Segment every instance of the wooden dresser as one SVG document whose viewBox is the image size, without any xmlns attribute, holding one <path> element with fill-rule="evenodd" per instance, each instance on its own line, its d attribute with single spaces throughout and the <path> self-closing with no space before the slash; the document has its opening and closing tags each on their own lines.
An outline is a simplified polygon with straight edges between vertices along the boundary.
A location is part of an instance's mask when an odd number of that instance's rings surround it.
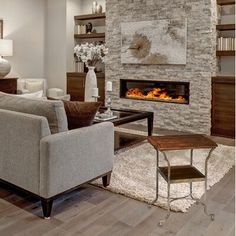
<svg viewBox="0 0 236 236">
<path fill-rule="evenodd" d="M 5 92 L 5 93 L 16 94 L 17 90 L 17 79 L 19 78 L 2 78 L 4 79 L 0 79 L 0 91 Z"/>
<path fill-rule="evenodd" d="M 67 93 L 71 95 L 71 101 L 84 101 L 84 97 L 85 83 L 86 73 L 82 73 L 72 72 L 71 73 L 67 73 Z M 105 77 L 104 73 L 96 73 L 99 92 L 100 99 L 99 97 L 98 101 L 102 102 L 102 105 L 104 105 L 105 97 Z"/>
</svg>

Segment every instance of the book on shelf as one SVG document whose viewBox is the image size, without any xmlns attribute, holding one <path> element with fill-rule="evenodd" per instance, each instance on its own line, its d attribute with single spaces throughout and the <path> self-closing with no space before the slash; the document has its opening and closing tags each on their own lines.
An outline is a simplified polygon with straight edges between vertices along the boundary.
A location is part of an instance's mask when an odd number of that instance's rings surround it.
<svg viewBox="0 0 236 236">
<path fill-rule="evenodd" d="M 231 38 L 219 37 L 217 43 L 217 50 L 220 51 L 231 51 L 235 50 L 235 38 Z"/>
</svg>

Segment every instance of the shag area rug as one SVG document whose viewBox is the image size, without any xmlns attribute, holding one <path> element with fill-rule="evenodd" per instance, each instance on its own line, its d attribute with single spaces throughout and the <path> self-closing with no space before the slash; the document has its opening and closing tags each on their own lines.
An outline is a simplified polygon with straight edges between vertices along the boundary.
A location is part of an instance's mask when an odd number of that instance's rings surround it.
<svg viewBox="0 0 236 236">
<path fill-rule="evenodd" d="M 138 145 L 119 151 L 115 156 L 114 168 L 113 171 L 110 185 L 105 189 L 145 202 L 151 202 L 155 197 L 156 175 L 156 150 L 146 141 Z M 228 171 L 233 167 L 235 154 L 234 153 L 234 147 L 222 145 L 218 145 L 218 147 L 214 150 L 210 159 L 208 162 L 208 189 L 221 180 Z M 172 165 L 178 165 L 189 164 L 190 160 L 190 150 L 185 150 L 183 151 L 171 151 L 167 152 L 168 157 Z M 159 174 L 159 197 L 155 205 L 167 209 L 167 185 L 164 179 Z M 210 149 L 199 149 L 194 151 L 194 166 L 198 168 L 204 174 L 204 167 L 205 159 Z M 171 197 L 180 197 L 189 194 L 189 183 L 181 183 L 179 184 L 171 184 L 171 189 L 170 191 Z M 181 199 L 171 203 L 171 210 L 174 211 L 186 212 L 191 205 L 195 203 L 195 200 Z M 195 182 L 193 185 L 193 196 L 200 199 L 204 193 L 204 182 Z M 162 154 L 159 154 L 160 165 L 166 165 Z M 99 180 L 93 182 L 95 185 L 102 186 L 101 181 Z"/>
</svg>

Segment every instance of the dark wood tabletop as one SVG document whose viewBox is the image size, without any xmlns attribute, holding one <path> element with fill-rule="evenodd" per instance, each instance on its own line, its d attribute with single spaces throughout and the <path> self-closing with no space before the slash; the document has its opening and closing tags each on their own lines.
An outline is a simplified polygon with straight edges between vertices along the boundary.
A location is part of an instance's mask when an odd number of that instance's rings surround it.
<svg viewBox="0 0 236 236">
<path fill-rule="evenodd" d="M 198 134 L 195 134 L 191 135 L 177 135 L 157 136 L 149 136 L 148 139 L 149 143 L 156 149 L 160 151 L 176 150 L 189 149 L 190 149 L 213 148 L 218 146 L 215 142 L 208 138 L 203 135 Z"/>
<path fill-rule="evenodd" d="M 154 113 L 152 112 L 136 110 L 126 109 L 119 109 L 111 108 L 112 112 L 118 117 L 109 121 L 113 123 L 116 126 L 143 119 L 148 118 L 152 119 L 153 122 L 153 119 Z M 98 110 L 102 113 L 105 112 L 107 108 L 103 107 L 102 107 Z M 95 121 L 93 122 L 98 123 L 102 122 L 104 121 Z"/>
</svg>

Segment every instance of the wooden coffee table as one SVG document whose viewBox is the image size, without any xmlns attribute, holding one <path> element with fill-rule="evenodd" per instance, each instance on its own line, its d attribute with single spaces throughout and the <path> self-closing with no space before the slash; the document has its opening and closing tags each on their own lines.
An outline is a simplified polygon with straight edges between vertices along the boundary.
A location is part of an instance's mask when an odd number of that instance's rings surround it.
<svg viewBox="0 0 236 236">
<path fill-rule="evenodd" d="M 116 118 L 108 121 L 111 122 L 116 126 L 117 126 L 140 120 L 147 119 L 147 130 L 148 136 L 151 136 L 153 132 L 153 119 L 154 115 L 153 112 L 144 111 L 140 111 L 127 109 L 116 109 L 112 108 L 113 114 L 118 117 Z M 147 137 L 135 134 L 128 134 L 123 132 L 117 131 L 115 133 L 115 150 L 119 150 L 119 149 L 134 145 L 135 144 L 144 141 Z M 105 112 L 107 108 L 103 107 L 98 110 L 102 113 Z M 105 121 L 94 121 L 94 123 L 99 123 Z"/>
<path fill-rule="evenodd" d="M 217 147 L 216 143 L 202 135 L 196 135 L 181 135 L 159 136 L 154 136 L 148 137 L 149 143 L 156 149 L 157 153 L 157 158 L 156 181 L 156 199 L 150 204 L 154 204 L 158 198 L 158 174 L 160 173 L 163 178 L 164 178 L 168 185 L 167 200 L 168 198 L 168 213 L 165 219 L 160 221 L 160 226 L 167 220 L 170 215 L 170 203 L 178 199 L 191 197 L 191 199 L 195 200 L 203 205 L 204 205 L 204 212 L 214 220 L 214 214 L 208 214 L 207 209 L 207 172 L 207 168 L 208 160 L 210 159 L 212 151 Z M 167 157 L 167 151 L 178 150 L 184 150 L 186 149 L 190 149 L 190 164 L 188 165 L 171 166 L 171 165 Z M 193 149 L 210 149 L 205 161 L 205 174 L 201 173 L 197 168 L 193 166 Z M 170 198 L 170 184 L 177 183 L 186 183 L 186 182 L 190 183 L 190 193 L 189 195 L 177 198 Z M 199 181 L 205 181 L 205 199 L 204 203 L 200 202 L 199 199 L 194 198 L 192 194 L 192 182 L 197 182 Z M 168 165 L 164 167 L 159 167 L 159 151 L 163 154 L 164 158 Z"/>
<path fill-rule="evenodd" d="M 108 120 L 114 124 L 114 126 L 117 126 L 144 119 L 147 119 L 147 121 L 148 135 L 151 136 L 153 131 L 153 119 L 154 115 L 153 112 L 143 111 L 134 110 L 126 109 L 115 109 L 113 108 L 111 109 L 114 115 L 118 117 L 117 118 L 110 120 Z M 105 112 L 107 108 L 103 107 L 98 110 L 102 113 Z M 104 121 L 94 121 L 94 123 L 97 123 L 102 122 Z"/>
</svg>

